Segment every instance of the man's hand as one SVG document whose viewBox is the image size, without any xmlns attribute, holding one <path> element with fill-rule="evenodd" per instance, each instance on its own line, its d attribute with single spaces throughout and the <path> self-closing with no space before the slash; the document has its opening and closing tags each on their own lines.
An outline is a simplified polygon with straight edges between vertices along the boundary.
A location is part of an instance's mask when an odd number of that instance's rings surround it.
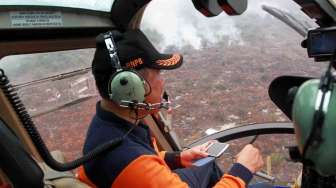
<svg viewBox="0 0 336 188">
<path fill-rule="evenodd" d="M 257 171 L 261 169 L 261 168 L 264 164 L 262 156 L 260 153 L 259 149 L 256 148 L 250 144 L 244 147 L 241 152 L 236 155 L 236 162 L 239 163 L 249 169 L 252 173 L 256 173 Z"/>
<path fill-rule="evenodd" d="M 184 167 L 188 167 L 192 166 L 192 163 L 196 161 L 195 160 L 207 157 L 208 155 L 208 153 L 206 152 L 211 144 L 218 141 L 214 140 L 211 140 L 201 145 L 193 147 L 193 148 L 188 149 L 181 152 L 181 163 Z"/>
</svg>

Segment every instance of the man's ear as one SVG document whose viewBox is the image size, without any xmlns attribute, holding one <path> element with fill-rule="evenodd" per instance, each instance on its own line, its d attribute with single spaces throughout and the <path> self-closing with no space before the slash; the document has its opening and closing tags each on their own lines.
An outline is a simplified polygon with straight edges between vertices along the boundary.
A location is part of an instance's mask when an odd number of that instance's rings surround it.
<svg viewBox="0 0 336 188">
<path fill-rule="evenodd" d="M 151 89 L 151 85 L 147 78 L 149 74 L 150 74 L 148 70 L 150 69 L 146 68 L 142 68 L 144 69 L 137 70 L 138 75 L 143 79 L 145 88 L 145 97 L 149 96 L 152 90 Z"/>
<path fill-rule="evenodd" d="M 144 80 L 145 92 L 145 96 L 146 98 L 149 94 L 150 96 L 151 90 L 151 86 L 149 82 L 145 79 Z"/>
</svg>

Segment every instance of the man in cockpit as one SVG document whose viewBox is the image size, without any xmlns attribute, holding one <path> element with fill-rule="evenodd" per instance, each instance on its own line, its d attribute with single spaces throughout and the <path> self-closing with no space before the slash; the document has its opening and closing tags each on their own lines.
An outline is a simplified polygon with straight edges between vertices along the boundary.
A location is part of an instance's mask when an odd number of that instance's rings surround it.
<svg viewBox="0 0 336 188">
<path fill-rule="evenodd" d="M 139 29 L 126 31 L 121 37 L 115 38 L 118 55 L 123 69 L 133 69 L 144 81 L 144 100 L 141 105 L 130 101 L 123 105 L 111 99 L 110 86 L 111 78 L 117 70 L 111 65 L 111 60 L 102 35 L 97 37 L 97 47 L 92 64 L 92 70 L 98 90 L 102 98 L 96 105 L 96 112 L 88 131 L 83 151 L 85 154 L 107 141 L 120 137 L 124 137 L 122 144 L 116 148 L 80 167 L 78 178 L 85 182 L 93 187 L 134 188 L 139 187 L 143 188 L 156 187 L 174 187 L 178 188 L 189 187 L 243 188 L 249 184 L 253 174 L 263 166 L 263 160 L 259 150 L 251 145 L 246 145 L 236 157 L 236 161 L 232 166 L 229 172 L 223 174 L 214 161 L 198 167 L 192 165 L 194 161 L 208 156 L 206 144 L 179 152 L 171 152 L 159 151 L 149 129 L 141 120 L 146 116 L 157 112 L 162 105 L 152 105 L 161 103 L 164 90 L 164 82 L 159 70 L 168 70 L 175 69 L 181 66 L 183 61 L 182 56 L 178 54 L 168 55 L 159 53 Z M 127 85 L 129 81 L 120 79 L 120 85 Z"/>
</svg>

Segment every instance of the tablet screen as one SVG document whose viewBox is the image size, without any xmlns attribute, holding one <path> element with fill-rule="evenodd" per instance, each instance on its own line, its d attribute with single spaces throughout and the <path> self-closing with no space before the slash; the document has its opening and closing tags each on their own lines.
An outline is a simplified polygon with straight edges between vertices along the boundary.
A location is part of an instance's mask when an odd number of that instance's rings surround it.
<svg viewBox="0 0 336 188">
<path fill-rule="evenodd" d="M 225 150 L 229 147 L 229 144 L 225 143 L 215 142 L 217 143 L 213 143 L 209 148 L 207 151 L 207 153 L 211 156 L 218 157 L 223 154 Z"/>
</svg>

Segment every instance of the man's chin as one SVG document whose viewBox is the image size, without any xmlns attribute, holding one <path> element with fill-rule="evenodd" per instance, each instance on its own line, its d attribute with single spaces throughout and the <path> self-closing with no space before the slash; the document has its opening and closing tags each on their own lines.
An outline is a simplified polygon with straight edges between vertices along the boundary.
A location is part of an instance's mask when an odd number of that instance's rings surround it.
<svg viewBox="0 0 336 188">
<path fill-rule="evenodd" d="M 152 109 L 154 110 L 150 110 L 149 109 L 148 114 L 152 115 L 157 113 L 161 110 L 159 109 Z"/>
<path fill-rule="evenodd" d="M 157 113 L 161 110 L 160 109 L 156 109 L 148 110 L 141 109 L 139 112 L 139 116 L 146 117 L 148 115 L 152 115 Z"/>
</svg>

